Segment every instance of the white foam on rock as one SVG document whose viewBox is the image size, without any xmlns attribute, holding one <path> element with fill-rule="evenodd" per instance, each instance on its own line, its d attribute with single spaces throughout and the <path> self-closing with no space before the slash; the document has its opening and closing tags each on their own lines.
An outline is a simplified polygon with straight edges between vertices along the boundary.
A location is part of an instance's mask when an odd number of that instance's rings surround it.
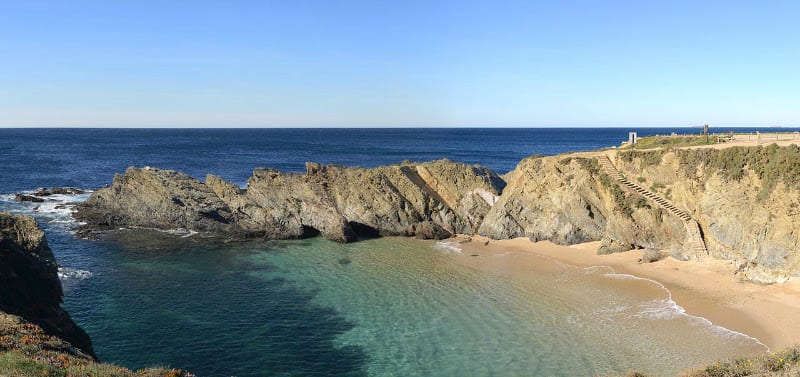
<svg viewBox="0 0 800 377">
<path fill-rule="evenodd" d="M 179 236 L 182 238 L 187 238 L 195 235 L 199 233 L 196 231 L 183 228 L 171 229 L 163 230 L 154 228 L 153 230 L 174 235 Z"/>
<path fill-rule="evenodd" d="M 39 221 L 56 224 L 62 224 L 68 229 L 80 224 L 76 222 L 73 216 L 75 212 L 75 206 L 80 203 L 88 199 L 93 190 L 83 190 L 84 194 L 56 194 L 44 196 L 40 196 L 32 195 L 43 189 L 39 189 L 21 191 L 20 194 L 35 196 L 45 201 L 41 202 L 17 202 L 15 199 L 16 193 L 4 194 L 0 194 L 0 201 L 6 202 L 2 205 L 4 211 L 18 214 L 29 215 L 33 215 Z"/>
<path fill-rule="evenodd" d="M 85 280 L 90 278 L 94 275 L 91 272 L 84 270 L 63 267 L 59 267 L 58 272 L 58 277 L 62 280 L 74 279 L 75 280 Z"/>
</svg>

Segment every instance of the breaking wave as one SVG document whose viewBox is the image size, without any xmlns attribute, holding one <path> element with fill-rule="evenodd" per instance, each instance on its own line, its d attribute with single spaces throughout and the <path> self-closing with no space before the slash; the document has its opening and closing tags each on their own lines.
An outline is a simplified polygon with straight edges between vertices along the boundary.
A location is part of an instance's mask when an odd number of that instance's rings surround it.
<svg viewBox="0 0 800 377">
<path fill-rule="evenodd" d="M 445 252 L 449 254 L 462 254 L 462 248 L 458 243 L 450 241 L 438 241 L 435 245 L 436 248 Z"/>
</svg>

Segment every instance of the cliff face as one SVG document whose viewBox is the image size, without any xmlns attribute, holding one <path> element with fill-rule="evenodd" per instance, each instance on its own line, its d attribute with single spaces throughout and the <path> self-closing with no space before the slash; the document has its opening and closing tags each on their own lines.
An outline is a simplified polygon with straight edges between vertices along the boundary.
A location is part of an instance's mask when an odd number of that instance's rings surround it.
<svg viewBox="0 0 800 377">
<path fill-rule="evenodd" d="M 684 258 L 683 251 L 688 249 L 685 244 L 686 232 L 681 221 L 662 210 L 656 205 L 642 197 L 622 191 L 620 187 L 601 171 L 596 161 L 590 158 L 566 158 L 557 156 L 525 159 L 506 177 L 508 185 L 496 205 L 490 209 L 477 233 L 496 239 L 527 237 L 535 241 L 546 240 L 561 244 L 569 244 L 602 240 L 601 253 L 606 253 L 641 248 L 656 250 L 667 250 L 677 257 Z"/>
<path fill-rule="evenodd" d="M 763 147 L 737 147 L 720 150 L 686 150 L 641 152 L 621 154 L 617 165 L 624 169 L 628 176 L 637 177 L 669 197 L 679 206 L 686 209 L 698 220 L 710 254 L 716 258 L 736 261 L 745 277 L 751 281 L 767 283 L 786 280 L 800 273 L 800 183 L 800 148 L 793 146 L 779 148 L 775 145 Z"/>
<path fill-rule="evenodd" d="M 229 236 L 281 238 L 300 238 L 320 233 L 326 238 L 340 242 L 351 242 L 359 236 L 398 235 L 426 238 L 445 238 L 454 233 L 474 233 L 503 188 L 504 181 L 488 169 L 443 160 L 420 164 L 404 164 L 369 169 L 307 164 L 307 174 L 288 174 L 266 169 L 256 169 L 244 189 L 211 174 L 204 183 L 182 174 L 166 170 L 129 168 L 124 175 L 117 175 L 111 187 L 99 190 L 78 208 L 76 217 L 92 226 L 112 228 L 133 226 L 161 228 L 181 228 Z"/>
<path fill-rule="evenodd" d="M 419 164 L 407 163 L 370 169 L 308 164 L 306 174 L 289 174 L 267 169 L 256 169 L 245 190 L 218 177 L 207 175 L 205 183 L 173 171 L 129 168 L 124 175 L 117 175 L 112 186 L 98 191 L 78 208 L 77 218 L 87 222 L 89 228 L 126 227 L 182 228 L 234 237 L 300 238 L 320 233 L 332 241 L 349 242 L 360 236 L 392 235 L 443 238 L 455 233 L 478 234 L 498 239 L 522 237 L 565 244 L 602 240 L 601 254 L 639 248 L 647 250 L 647 260 L 668 254 L 680 259 L 690 259 L 698 242 L 704 243 L 713 257 L 737 261 L 745 278 L 758 282 L 778 282 L 800 274 L 800 257 L 796 251 L 800 242 L 800 147 L 741 148 L 612 153 L 613 164 L 629 180 L 662 196 L 661 202 L 623 186 L 606 174 L 592 154 L 527 158 L 503 178 L 484 168 L 443 160 Z M 687 229 L 687 220 L 696 230 Z"/>
<path fill-rule="evenodd" d="M 73 322 L 69 315 L 60 306 L 63 294 L 62 287 L 57 275 L 57 265 L 49 248 L 43 233 L 32 217 L 0 213 L 0 311 L 19 316 L 41 327 L 47 333 L 65 340 L 89 355 L 94 356 L 91 342 L 87 334 Z"/>
</svg>

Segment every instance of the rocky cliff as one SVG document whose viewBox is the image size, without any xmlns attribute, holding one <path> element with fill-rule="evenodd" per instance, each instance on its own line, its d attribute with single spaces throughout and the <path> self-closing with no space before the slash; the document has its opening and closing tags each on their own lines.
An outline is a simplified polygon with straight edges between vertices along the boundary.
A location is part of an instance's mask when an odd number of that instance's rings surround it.
<svg viewBox="0 0 800 377">
<path fill-rule="evenodd" d="M 796 251 L 800 240 L 800 189 L 800 149 L 796 147 L 754 147 L 746 148 L 610 152 L 611 161 L 626 178 L 660 197 L 658 201 L 621 185 L 601 169 L 595 153 L 527 158 L 503 178 L 488 169 L 444 160 L 422 163 L 408 163 L 369 169 L 308 164 L 306 174 L 290 174 L 268 169 L 257 169 L 244 188 L 209 174 L 204 182 L 169 170 L 129 168 L 124 175 L 117 175 L 111 187 L 99 190 L 78 208 L 77 217 L 87 223 L 87 229 L 127 227 L 181 228 L 229 237 L 298 238 L 320 234 L 334 241 L 349 242 L 360 236 L 415 236 L 423 238 L 443 238 L 455 233 L 478 234 L 498 239 L 522 237 L 565 244 L 601 240 L 601 254 L 639 248 L 646 250 L 646 259 L 657 259 L 667 254 L 683 260 L 692 258 L 698 237 L 713 257 L 735 261 L 747 279 L 765 283 L 781 281 L 800 274 L 800 257 Z"/>
<path fill-rule="evenodd" d="M 601 254 L 638 248 L 657 250 L 667 250 L 679 258 L 684 258 L 686 234 L 682 222 L 677 218 L 661 210 L 658 206 L 642 197 L 624 191 L 602 171 L 594 158 L 556 156 L 529 158 L 524 160 L 505 177 L 508 184 L 499 200 L 486 215 L 478 234 L 498 239 L 527 237 L 533 240 L 548 240 L 560 244 L 569 244 L 602 240 Z"/>
<path fill-rule="evenodd" d="M 0 213 L 0 311 L 19 316 L 41 327 L 46 333 L 65 340 L 88 355 L 94 356 L 92 345 L 88 335 L 74 323 L 66 311 L 60 307 L 63 294 L 62 287 L 57 275 L 58 268 L 51 251 L 47 244 L 44 234 L 32 217 Z"/>
<path fill-rule="evenodd" d="M 766 283 L 784 281 L 800 274 L 800 150 L 797 146 L 779 147 L 773 145 L 757 147 L 736 147 L 721 149 L 660 150 L 645 152 L 626 152 L 619 155 L 617 165 L 630 177 L 635 177 L 654 190 L 658 191 L 689 212 L 699 223 L 710 254 L 714 257 L 734 261 L 740 268 L 743 276 L 752 281 Z"/>
</svg>

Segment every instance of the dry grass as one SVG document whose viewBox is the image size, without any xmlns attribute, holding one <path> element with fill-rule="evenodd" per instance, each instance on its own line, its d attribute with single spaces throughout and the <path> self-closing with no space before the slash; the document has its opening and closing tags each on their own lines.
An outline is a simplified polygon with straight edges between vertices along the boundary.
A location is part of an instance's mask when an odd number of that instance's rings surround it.
<svg viewBox="0 0 800 377">
<path fill-rule="evenodd" d="M 636 143 L 633 147 L 633 149 L 645 149 L 658 148 L 679 147 L 705 145 L 717 144 L 717 137 L 710 135 L 707 137 L 703 135 L 677 135 L 675 136 L 651 136 L 638 138 Z"/>
</svg>

